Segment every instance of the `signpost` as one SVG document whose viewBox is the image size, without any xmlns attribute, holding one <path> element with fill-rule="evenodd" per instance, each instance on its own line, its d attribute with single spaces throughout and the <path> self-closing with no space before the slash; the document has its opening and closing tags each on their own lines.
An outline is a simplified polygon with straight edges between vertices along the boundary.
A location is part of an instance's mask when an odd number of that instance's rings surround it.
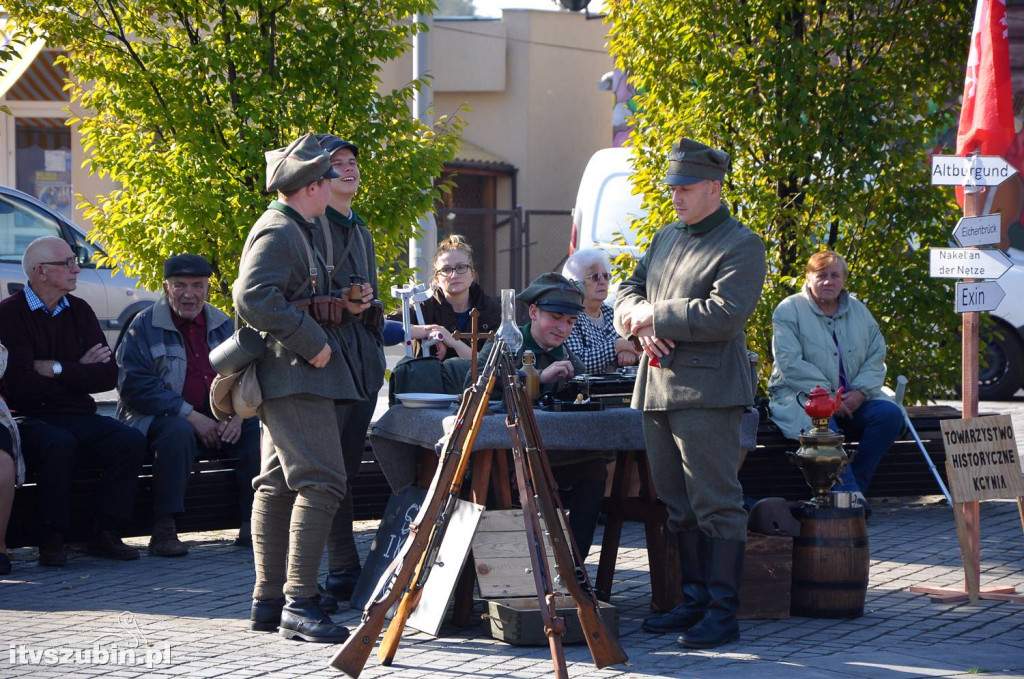
<svg viewBox="0 0 1024 679">
<path fill-rule="evenodd" d="M 956 282 L 955 312 L 960 313 L 991 311 L 998 307 L 1005 295 L 1004 291 L 996 281 L 974 282 Z"/>
<path fill-rule="evenodd" d="M 961 247 L 983 246 L 990 245 L 998 245 L 1001 240 L 1001 214 L 991 214 L 974 217 L 965 217 L 960 219 L 953 232 L 953 237 Z"/>
<path fill-rule="evenodd" d="M 963 186 L 997 186 L 1010 177 L 1017 173 L 1017 169 L 999 156 L 984 156 L 980 155 L 964 156 L 932 155 L 931 185 Z"/>
<path fill-rule="evenodd" d="M 1012 267 L 1012 261 L 1001 251 L 992 249 L 986 250 L 950 248 L 930 248 L 930 276 L 945 278 L 997 279 Z"/>
</svg>

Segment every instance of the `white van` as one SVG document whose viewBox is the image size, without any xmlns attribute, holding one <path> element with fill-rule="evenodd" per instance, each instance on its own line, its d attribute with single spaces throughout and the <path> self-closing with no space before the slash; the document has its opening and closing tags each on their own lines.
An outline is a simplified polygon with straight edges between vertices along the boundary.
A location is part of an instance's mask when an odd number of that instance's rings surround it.
<svg viewBox="0 0 1024 679">
<path fill-rule="evenodd" d="M 590 159 L 583 173 L 573 213 L 573 221 L 568 254 L 584 248 L 601 248 L 614 257 L 624 250 L 637 257 L 636 234 L 629 228 L 633 221 L 645 217 L 646 211 L 641 208 L 642 195 L 633 193 L 631 178 L 634 172 L 632 150 L 628 148 L 608 148 L 597 151 Z M 614 242 L 624 237 L 626 245 L 621 245 Z"/>
</svg>

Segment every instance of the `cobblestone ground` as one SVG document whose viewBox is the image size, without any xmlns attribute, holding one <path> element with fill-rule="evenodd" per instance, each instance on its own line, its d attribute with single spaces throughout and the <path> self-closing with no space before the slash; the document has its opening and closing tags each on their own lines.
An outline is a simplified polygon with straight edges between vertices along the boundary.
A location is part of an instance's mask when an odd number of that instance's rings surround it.
<svg viewBox="0 0 1024 679">
<path fill-rule="evenodd" d="M 796 618 L 742 622 L 742 641 L 714 652 L 691 652 L 677 646 L 673 635 L 654 636 L 639 628 L 649 611 L 650 589 L 642 525 L 625 524 L 612 599 L 619 612 L 621 643 L 631 657 L 627 665 L 596 671 L 585 646 L 569 646 L 565 651 L 571 677 L 745 677 L 750 675 L 788 677 L 924 677 L 986 672 L 1024 676 L 1024 604 L 991 601 L 940 605 L 907 590 L 914 583 L 960 587 L 963 577 L 951 511 L 943 503 L 891 502 L 877 506 L 870 522 L 871 569 L 865 616 L 850 620 Z M 326 664 L 337 647 L 290 642 L 275 634 L 249 632 L 246 625 L 253 577 L 252 553 L 232 546 L 229 533 L 188 534 L 193 553 L 182 560 L 144 556 L 137 562 L 115 563 L 73 552 L 66 569 L 48 569 L 35 566 L 33 549 L 13 550 L 15 572 L 0 581 L 0 621 L 8 647 L 0 649 L 0 677 L 94 676 L 283 677 L 341 677 Z M 482 624 L 463 630 L 446 623 L 437 639 L 418 632 L 404 637 L 392 668 L 381 667 L 372 656 L 362 677 L 541 677 L 553 674 L 548 648 L 514 647 L 492 639 Z M 1016 502 L 995 501 L 982 504 L 982 585 L 1024 585 L 1024 539 Z M 366 553 L 377 523 L 363 521 L 357 525 L 360 548 Z M 359 613 L 346 608 L 337 618 L 351 627 L 357 624 Z M 110 657 L 85 655 L 97 641 L 102 649 L 121 649 Z M 129 540 L 144 548 L 145 537 Z"/>
</svg>

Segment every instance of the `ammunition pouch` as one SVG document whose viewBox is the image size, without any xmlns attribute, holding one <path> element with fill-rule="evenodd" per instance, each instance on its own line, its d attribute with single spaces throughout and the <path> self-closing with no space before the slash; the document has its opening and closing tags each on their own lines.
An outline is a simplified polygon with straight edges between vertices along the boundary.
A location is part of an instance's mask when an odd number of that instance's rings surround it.
<svg viewBox="0 0 1024 679">
<path fill-rule="evenodd" d="M 343 312 L 345 308 L 344 302 L 340 299 L 326 295 L 312 296 L 290 301 L 294 307 L 309 314 L 317 323 L 324 327 L 337 326 L 341 324 Z"/>
</svg>

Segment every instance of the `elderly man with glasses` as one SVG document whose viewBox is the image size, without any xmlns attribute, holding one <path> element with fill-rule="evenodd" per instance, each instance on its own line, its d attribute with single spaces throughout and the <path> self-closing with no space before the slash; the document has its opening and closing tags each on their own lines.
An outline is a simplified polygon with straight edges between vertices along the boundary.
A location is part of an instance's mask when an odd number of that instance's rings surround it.
<svg viewBox="0 0 1024 679">
<path fill-rule="evenodd" d="M 29 285 L 0 302 L 0 342 L 9 349 L 9 365 L 4 380 L 4 394 L 19 427 L 27 469 L 34 473 L 39 494 L 40 525 L 39 565 L 63 568 L 68 558 L 63 539 L 70 520 L 70 495 L 72 476 L 79 461 L 102 468 L 102 476 L 89 554 L 121 560 L 139 559 L 139 551 L 121 542 L 116 528 L 131 517 L 146 441 L 142 433 L 96 412 L 96 403 L 90 395 L 115 388 L 118 371 L 96 315 L 86 302 L 70 293 L 76 289 L 80 267 L 68 243 L 57 237 L 42 237 L 29 244 L 22 259 Z"/>
</svg>

